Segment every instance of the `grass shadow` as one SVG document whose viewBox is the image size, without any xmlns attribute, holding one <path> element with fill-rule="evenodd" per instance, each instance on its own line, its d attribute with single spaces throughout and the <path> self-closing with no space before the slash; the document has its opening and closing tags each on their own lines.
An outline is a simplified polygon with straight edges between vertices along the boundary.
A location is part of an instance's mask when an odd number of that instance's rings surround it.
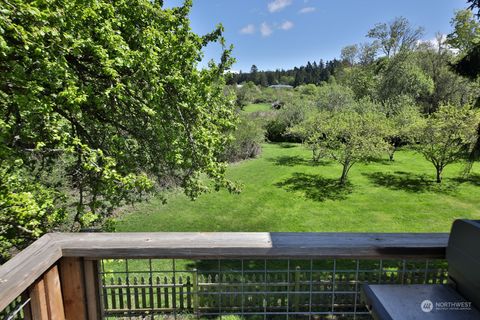
<svg viewBox="0 0 480 320">
<path fill-rule="evenodd" d="M 298 144 L 286 143 L 278 143 L 279 146 L 284 149 L 288 149 L 298 147 Z"/>
<path fill-rule="evenodd" d="M 282 188 L 289 192 L 303 192 L 308 199 L 321 202 L 328 200 L 345 200 L 352 191 L 352 185 L 348 183 L 344 186 L 340 185 L 337 179 L 325 178 L 319 175 L 301 173 L 297 172 L 289 178 L 283 181 L 276 183 L 275 186 Z"/>
<path fill-rule="evenodd" d="M 362 174 L 366 176 L 377 186 L 383 187 L 394 190 L 400 190 L 415 193 L 433 192 L 452 193 L 459 184 L 452 179 L 450 179 L 454 182 L 444 181 L 440 184 L 433 180 L 430 176 L 401 171 L 396 171 L 393 173 L 377 172 L 365 174 Z"/>
<path fill-rule="evenodd" d="M 318 161 L 308 160 L 303 157 L 299 156 L 280 156 L 278 157 L 266 159 L 271 162 L 272 162 L 277 166 L 286 166 L 290 167 L 299 166 L 318 166 L 327 165 L 331 162 L 322 160 Z"/>
<path fill-rule="evenodd" d="M 454 178 L 452 180 L 459 184 L 464 183 L 468 183 L 474 186 L 480 187 L 480 174 L 472 173 L 471 173 L 464 177 L 460 177 Z"/>
<path fill-rule="evenodd" d="M 395 164 L 395 160 L 391 161 L 389 159 L 381 158 L 373 158 L 368 160 L 368 163 L 372 163 L 384 165 L 391 165 Z"/>
</svg>

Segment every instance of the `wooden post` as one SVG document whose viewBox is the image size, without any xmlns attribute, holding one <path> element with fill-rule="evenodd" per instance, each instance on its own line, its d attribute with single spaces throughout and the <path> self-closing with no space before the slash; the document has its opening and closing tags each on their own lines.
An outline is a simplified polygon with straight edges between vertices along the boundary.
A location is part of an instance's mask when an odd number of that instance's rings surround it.
<svg viewBox="0 0 480 320">
<path fill-rule="evenodd" d="M 33 284 L 29 291 L 29 294 L 31 299 L 28 311 L 26 317 L 27 319 L 38 320 L 47 320 L 52 319 L 65 320 L 62 293 L 59 274 L 58 271 L 58 267 L 55 265 L 46 272 L 37 282 Z"/>
<path fill-rule="evenodd" d="M 44 277 L 45 291 L 47 306 L 49 314 L 49 319 L 55 319 L 64 320 L 65 316 L 63 302 L 62 293 L 59 274 L 57 266 L 55 264 L 50 270 L 45 273 Z"/>
<path fill-rule="evenodd" d="M 34 283 L 30 290 L 30 297 L 31 299 L 30 304 L 32 320 L 49 320 L 48 314 L 47 301 L 45 290 L 44 280 L 41 279 Z"/>
<path fill-rule="evenodd" d="M 86 320 L 88 319 L 86 303 L 85 287 L 82 258 L 62 258 L 60 261 L 60 272 L 63 296 L 65 315 L 65 320 Z"/>
<path fill-rule="evenodd" d="M 94 260 L 84 260 L 85 291 L 87 304 L 87 311 L 89 320 L 94 320 L 101 319 L 101 306 L 99 293 L 100 293 L 99 289 L 98 266 L 98 261 Z M 123 295 L 119 293 L 119 297 L 121 308 L 123 308 Z"/>
</svg>

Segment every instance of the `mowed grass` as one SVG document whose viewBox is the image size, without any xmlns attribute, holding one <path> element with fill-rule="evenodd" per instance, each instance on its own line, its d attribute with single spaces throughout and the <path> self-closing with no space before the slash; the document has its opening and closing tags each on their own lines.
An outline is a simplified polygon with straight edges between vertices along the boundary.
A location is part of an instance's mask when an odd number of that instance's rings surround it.
<svg viewBox="0 0 480 320">
<path fill-rule="evenodd" d="M 272 108 L 270 104 L 262 103 L 258 104 L 250 104 L 244 107 L 243 111 L 246 113 L 250 113 L 262 111 L 267 111 L 272 110 Z"/>
<path fill-rule="evenodd" d="M 265 144 L 260 158 L 229 165 L 228 177 L 243 184 L 241 194 L 230 194 L 226 191 L 214 192 L 203 195 L 193 202 L 179 192 L 173 192 L 167 195 L 167 204 L 163 205 L 159 199 L 136 205 L 118 219 L 117 231 L 272 231 L 357 232 L 448 232 L 453 220 L 459 218 L 480 219 L 480 171 L 477 164 L 469 178 L 461 179 L 463 164 L 454 164 L 445 169 L 444 182 L 438 186 L 434 181 L 434 167 L 421 156 L 411 151 L 399 151 L 394 162 L 390 162 L 386 159 L 368 164 L 357 164 L 351 169 L 349 186 L 342 188 L 337 182 L 342 168 L 334 162 L 324 161 L 318 164 L 311 163 L 311 152 L 298 144 Z"/>
</svg>

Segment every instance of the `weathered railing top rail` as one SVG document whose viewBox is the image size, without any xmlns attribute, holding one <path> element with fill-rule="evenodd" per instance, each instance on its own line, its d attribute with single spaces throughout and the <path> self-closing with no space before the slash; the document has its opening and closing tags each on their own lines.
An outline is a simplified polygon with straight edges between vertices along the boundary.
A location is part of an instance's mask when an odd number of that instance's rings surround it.
<svg viewBox="0 0 480 320">
<path fill-rule="evenodd" d="M 0 310 L 4 309 L 9 303 L 29 287 L 39 277 L 62 257 L 82 257 L 88 259 L 113 258 L 165 258 L 198 259 L 243 258 L 247 259 L 264 258 L 274 259 L 279 258 L 336 258 L 361 259 L 420 258 L 424 259 L 444 258 L 448 240 L 448 233 L 94 233 L 60 234 L 45 235 L 0 268 Z"/>
</svg>

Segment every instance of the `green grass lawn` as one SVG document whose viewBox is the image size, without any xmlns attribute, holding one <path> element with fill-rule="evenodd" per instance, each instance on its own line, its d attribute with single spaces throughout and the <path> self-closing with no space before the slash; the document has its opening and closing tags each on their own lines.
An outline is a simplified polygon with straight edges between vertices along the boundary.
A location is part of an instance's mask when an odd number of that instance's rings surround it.
<svg viewBox="0 0 480 320">
<path fill-rule="evenodd" d="M 272 110 L 272 108 L 270 104 L 264 103 L 260 103 L 262 104 L 250 104 L 244 107 L 243 111 L 246 113 L 251 113 L 261 111 L 267 111 Z"/>
<path fill-rule="evenodd" d="M 332 162 L 322 162 L 316 166 L 310 160 L 310 152 L 301 146 L 293 144 L 265 144 L 260 158 L 230 165 L 228 172 L 230 178 L 243 184 L 243 191 L 237 195 L 222 191 L 203 195 L 196 201 L 191 201 L 182 194 L 173 192 L 167 196 L 169 202 L 164 206 L 159 199 L 136 205 L 118 219 L 117 231 L 257 231 L 380 232 L 447 232 L 455 218 L 469 218 L 480 219 L 480 171 L 477 164 L 469 180 L 459 179 L 464 165 L 457 164 L 446 167 L 443 185 L 438 185 L 433 181 L 435 172 L 433 166 L 419 155 L 411 151 L 398 151 L 395 162 L 383 161 L 355 165 L 350 171 L 350 186 L 341 189 L 336 182 L 341 172 L 340 166 Z"/>
</svg>

